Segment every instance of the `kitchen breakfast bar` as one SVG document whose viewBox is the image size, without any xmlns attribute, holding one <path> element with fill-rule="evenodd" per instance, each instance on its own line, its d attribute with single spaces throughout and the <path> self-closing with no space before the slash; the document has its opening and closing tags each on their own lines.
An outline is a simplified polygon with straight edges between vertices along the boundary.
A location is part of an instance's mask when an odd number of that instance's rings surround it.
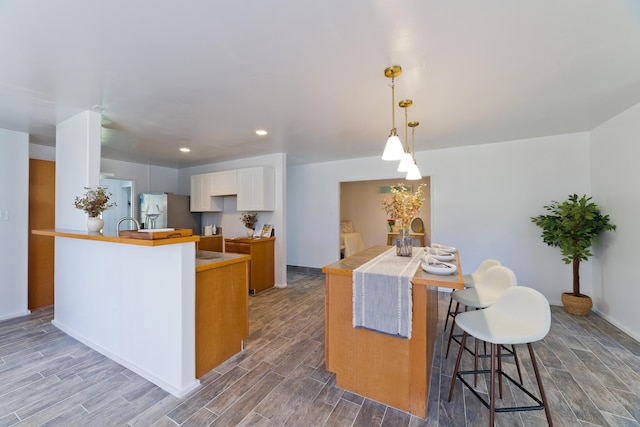
<svg viewBox="0 0 640 427">
<path fill-rule="evenodd" d="M 32 231 L 36 234 L 55 237 L 55 300 L 53 324 L 66 333 L 178 397 L 183 396 L 200 385 L 198 377 L 242 349 L 242 340 L 248 335 L 248 285 L 247 281 L 249 256 L 211 252 L 198 255 L 195 249 L 199 236 L 174 237 L 155 240 L 143 240 L 85 231 L 53 229 Z"/>
<path fill-rule="evenodd" d="M 426 273 L 419 267 L 411 279 L 412 289 L 412 333 L 409 339 L 367 329 L 354 327 L 353 271 L 389 250 L 390 246 L 375 246 L 324 267 L 322 271 L 326 274 L 325 345 L 327 370 L 336 373 L 336 384 L 342 388 L 423 418 L 427 416 L 427 404 L 438 315 L 437 311 L 438 287 L 457 289 L 464 289 L 459 257 L 456 253 L 457 273 L 445 276 Z M 423 249 L 414 247 L 414 251 Z"/>
</svg>

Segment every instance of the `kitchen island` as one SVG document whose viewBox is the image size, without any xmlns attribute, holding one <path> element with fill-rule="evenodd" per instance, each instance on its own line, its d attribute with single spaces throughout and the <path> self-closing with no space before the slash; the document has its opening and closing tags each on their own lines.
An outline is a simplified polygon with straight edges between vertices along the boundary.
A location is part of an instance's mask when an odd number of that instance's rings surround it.
<svg viewBox="0 0 640 427">
<path fill-rule="evenodd" d="M 71 230 L 51 229 L 32 231 L 36 234 L 55 237 L 55 300 L 53 324 L 66 333 L 178 397 L 183 396 L 199 386 L 196 373 L 196 270 L 203 272 L 228 269 L 245 271 L 249 257 L 233 254 L 196 259 L 195 243 L 199 236 L 178 237 L 155 240 L 144 240 L 120 237 L 114 234 Z M 246 285 L 246 272 L 238 280 Z M 246 322 L 246 311 L 237 311 L 245 317 L 241 321 Z M 242 287 L 235 282 L 234 288 Z"/>
<path fill-rule="evenodd" d="M 325 346 L 326 370 L 336 373 L 336 386 L 426 419 L 427 404 L 438 315 L 437 307 L 438 287 L 463 289 L 463 281 L 459 260 L 457 256 L 458 273 L 450 276 L 439 276 L 426 273 L 419 267 L 412 280 L 412 337 L 407 339 L 353 326 L 353 270 L 388 250 L 390 246 L 375 246 L 324 267 L 322 271 L 326 274 L 325 325 Z"/>
</svg>

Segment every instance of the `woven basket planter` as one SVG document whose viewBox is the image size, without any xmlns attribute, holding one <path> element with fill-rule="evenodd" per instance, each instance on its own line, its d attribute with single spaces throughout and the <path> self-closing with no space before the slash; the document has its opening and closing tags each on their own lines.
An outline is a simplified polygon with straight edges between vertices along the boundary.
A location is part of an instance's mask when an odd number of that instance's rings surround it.
<svg viewBox="0 0 640 427">
<path fill-rule="evenodd" d="M 591 310 L 592 306 L 592 300 L 589 296 L 582 294 L 575 296 L 571 293 L 562 293 L 561 298 L 562 303 L 569 314 L 584 316 L 588 315 Z"/>
</svg>

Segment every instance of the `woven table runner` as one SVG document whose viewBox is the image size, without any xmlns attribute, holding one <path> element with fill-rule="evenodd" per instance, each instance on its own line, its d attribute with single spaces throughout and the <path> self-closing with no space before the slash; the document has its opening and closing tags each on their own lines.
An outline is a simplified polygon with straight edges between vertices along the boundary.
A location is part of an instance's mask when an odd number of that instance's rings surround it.
<svg viewBox="0 0 640 427">
<path fill-rule="evenodd" d="M 411 280 L 420 264 L 422 251 L 414 248 L 412 257 L 401 257 L 396 255 L 396 248 L 393 247 L 353 271 L 353 327 L 361 327 L 396 336 L 411 338 L 412 324 L 412 287 Z"/>
</svg>

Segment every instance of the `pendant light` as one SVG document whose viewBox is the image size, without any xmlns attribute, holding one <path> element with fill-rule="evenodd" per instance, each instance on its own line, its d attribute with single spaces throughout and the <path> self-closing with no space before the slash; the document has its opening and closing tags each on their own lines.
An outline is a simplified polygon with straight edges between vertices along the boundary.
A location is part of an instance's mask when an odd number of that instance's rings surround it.
<svg viewBox="0 0 640 427">
<path fill-rule="evenodd" d="M 397 135 L 395 125 L 395 83 L 395 78 L 401 74 L 402 70 L 400 66 L 395 65 L 385 69 L 384 73 L 387 78 L 391 78 L 392 100 L 391 104 L 392 108 L 392 128 L 381 159 L 391 161 L 400 160 L 404 153 L 401 141 Z"/>
<path fill-rule="evenodd" d="M 418 180 L 422 179 L 422 176 L 417 165 L 415 158 L 415 146 L 414 141 L 415 129 L 420 123 L 416 121 L 408 122 L 408 126 L 412 128 L 412 162 L 409 169 L 407 173 L 406 180 Z"/>
<path fill-rule="evenodd" d="M 412 100 L 403 100 L 399 102 L 399 106 L 404 109 L 405 113 L 405 139 L 406 145 L 397 170 L 399 172 L 408 172 L 410 168 L 413 163 L 413 157 L 409 149 L 408 136 L 408 127 L 407 108 L 412 107 Z"/>
</svg>

